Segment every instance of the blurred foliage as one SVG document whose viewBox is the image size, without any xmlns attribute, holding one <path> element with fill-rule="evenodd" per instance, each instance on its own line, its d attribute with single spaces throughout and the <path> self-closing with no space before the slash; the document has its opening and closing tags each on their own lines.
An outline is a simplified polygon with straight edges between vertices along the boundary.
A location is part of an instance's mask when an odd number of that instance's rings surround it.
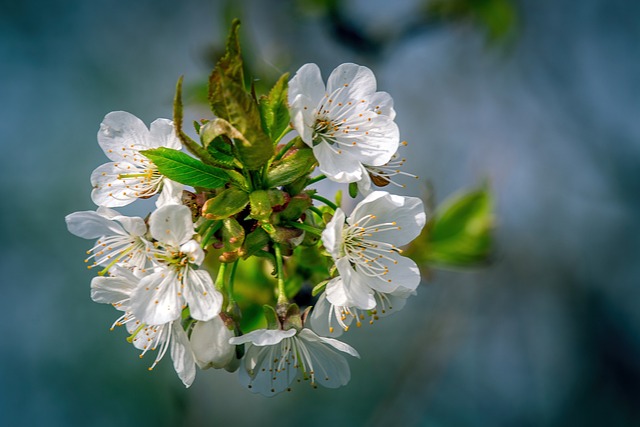
<svg viewBox="0 0 640 427">
<path fill-rule="evenodd" d="M 491 232 L 494 224 L 493 207 L 493 200 L 487 187 L 459 193 L 452 195 L 438 206 L 419 237 L 411 243 L 405 251 L 405 255 L 410 257 L 422 266 L 435 267 L 463 267 L 487 262 L 490 255 L 492 241 Z"/>
<path fill-rule="evenodd" d="M 438 17 L 444 21 L 455 23 L 468 21 L 484 29 L 489 42 L 495 42 L 507 39 L 514 35 L 518 22 L 518 13 L 513 0 L 431 0 L 426 3 L 425 9 L 427 14 Z"/>
</svg>

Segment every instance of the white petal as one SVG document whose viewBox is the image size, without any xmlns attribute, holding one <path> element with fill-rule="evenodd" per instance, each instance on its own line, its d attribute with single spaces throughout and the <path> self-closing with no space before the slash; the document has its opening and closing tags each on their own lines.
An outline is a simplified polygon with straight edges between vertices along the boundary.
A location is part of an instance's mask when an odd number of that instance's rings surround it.
<svg viewBox="0 0 640 427">
<path fill-rule="evenodd" d="M 337 90 L 343 90 L 348 91 L 351 97 L 359 100 L 368 97 L 376 91 L 376 80 L 374 74 L 369 68 L 350 63 L 345 63 L 338 66 L 330 75 L 327 84 L 327 92 L 332 93 Z"/>
<path fill-rule="evenodd" d="M 393 120 L 386 116 L 376 114 L 372 112 L 366 112 L 362 115 L 372 120 L 358 126 L 354 124 L 349 124 L 352 128 L 349 133 L 339 132 L 336 135 L 336 139 L 341 145 L 344 151 L 349 153 L 360 162 L 368 165 L 379 166 L 386 164 L 397 151 L 399 144 L 399 129 Z M 358 131 L 352 130 L 356 127 L 360 128 Z"/>
<path fill-rule="evenodd" d="M 230 344 L 228 340 L 234 336 L 233 331 L 226 326 L 220 316 L 216 316 L 212 319 L 204 322 L 200 321 L 196 323 L 191 334 L 191 345 L 197 364 L 201 369 L 214 368 L 222 368 L 228 365 L 234 357 L 235 353 L 235 345 Z"/>
<path fill-rule="evenodd" d="M 314 381 L 328 388 L 336 388 L 347 384 L 350 379 L 350 371 L 349 366 L 344 356 L 326 345 L 322 340 L 313 340 L 304 333 L 306 339 L 304 341 L 313 366 L 314 376 Z"/>
<path fill-rule="evenodd" d="M 337 320 L 333 319 L 334 315 L 333 305 L 326 299 L 326 292 L 323 292 L 320 296 L 313 309 L 309 318 L 310 325 L 314 331 L 323 335 L 324 336 L 339 337 L 344 331 L 342 327 L 337 324 Z M 354 317 L 348 315 L 344 323 L 350 323 Z"/>
<path fill-rule="evenodd" d="M 97 276 L 92 279 L 91 284 L 91 296 L 92 300 L 99 303 L 116 304 L 124 300 L 129 299 L 131 294 L 138 284 L 138 280 L 133 280 L 129 277 L 105 277 Z"/>
<path fill-rule="evenodd" d="M 388 223 L 396 222 L 396 226 L 401 228 L 387 231 L 381 231 L 374 234 L 372 239 L 398 246 L 406 245 L 419 235 L 426 222 L 426 217 L 422 201 L 418 198 L 393 195 L 383 191 L 375 191 L 369 195 L 357 205 L 347 220 L 350 225 L 360 221 L 366 216 L 375 215 L 375 222 L 369 222 L 368 225 Z"/>
<path fill-rule="evenodd" d="M 203 250 L 198 242 L 194 240 L 191 240 L 180 246 L 180 251 L 186 255 L 187 255 L 191 264 L 201 265 L 204 260 L 205 254 Z"/>
<path fill-rule="evenodd" d="M 139 237 L 144 235 L 147 231 L 147 227 L 143 219 L 139 217 L 130 217 L 119 215 L 112 218 L 116 221 L 120 222 L 129 235 Z"/>
<path fill-rule="evenodd" d="M 336 260 L 340 257 L 340 249 L 343 243 L 342 233 L 345 225 L 345 214 L 339 207 L 335 212 L 332 218 L 327 225 L 321 236 L 323 244 L 326 249 L 332 256 Z"/>
<path fill-rule="evenodd" d="M 183 290 L 184 298 L 189 306 L 191 315 L 194 319 L 204 321 L 209 320 L 218 315 L 220 312 L 223 300 L 222 294 L 215 288 L 210 274 L 205 270 L 193 270 L 187 267 L 183 280 L 184 286 Z"/>
<path fill-rule="evenodd" d="M 299 374 L 298 369 L 293 367 L 293 364 L 284 364 L 283 369 L 279 372 L 272 372 L 273 362 L 274 358 L 281 358 L 282 344 L 262 347 L 260 346 L 250 345 L 244 358 L 244 366 L 239 372 L 239 380 L 241 384 L 249 388 L 252 393 L 259 393 L 265 396 L 272 396 L 287 389 Z"/>
<path fill-rule="evenodd" d="M 117 163 L 107 163 L 100 166 L 93 171 L 91 175 L 91 183 L 93 187 L 91 195 L 92 200 L 97 206 L 114 207 L 119 207 L 127 205 L 136 200 L 141 193 L 147 196 L 153 195 L 156 190 L 151 187 L 138 178 L 119 179 L 121 174 L 141 173 L 145 171 L 138 168 L 135 164 L 127 162 L 119 162 Z"/>
<path fill-rule="evenodd" d="M 295 75 L 290 81 L 288 87 L 288 99 L 290 104 L 293 104 L 293 100 L 299 95 L 302 94 L 308 98 L 312 103 L 314 108 L 325 94 L 325 87 L 321 75 L 320 70 L 316 64 L 310 63 L 304 65 L 297 71 Z"/>
<path fill-rule="evenodd" d="M 276 330 L 268 329 L 260 329 L 248 333 L 238 337 L 230 338 L 229 343 L 236 345 L 247 343 L 250 343 L 256 346 L 271 346 L 279 343 L 284 339 L 296 335 L 296 329 L 290 329 L 285 331 L 277 329 Z"/>
<path fill-rule="evenodd" d="M 357 182 L 358 189 L 359 193 L 365 196 L 371 193 L 372 191 L 372 181 L 368 172 L 364 166 L 360 166 L 362 167 L 362 179 Z"/>
<path fill-rule="evenodd" d="M 304 328 L 298 334 L 300 338 L 305 340 L 310 341 L 320 342 L 331 346 L 338 350 L 351 355 L 355 357 L 360 358 L 359 354 L 354 348 L 347 344 L 341 341 L 331 338 L 321 337 L 316 334 L 308 328 Z"/>
<path fill-rule="evenodd" d="M 420 272 L 415 262 L 408 258 L 395 253 L 388 255 L 398 263 L 396 265 L 391 262 L 386 263 L 389 269 L 387 274 L 371 277 L 365 275 L 358 271 L 354 272 L 354 280 L 360 282 L 366 283 L 371 288 L 380 292 L 387 293 L 393 292 L 400 287 L 412 290 L 415 290 L 420 283 Z"/>
<path fill-rule="evenodd" d="M 332 147 L 326 142 L 321 142 L 313 148 L 314 155 L 318 161 L 319 169 L 330 179 L 336 182 L 346 183 L 359 181 L 362 177 L 361 163 L 348 152 L 343 150 L 339 153 L 335 151 L 336 149 Z"/>
<path fill-rule="evenodd" d="M 327 298 L 331 303 L 338 306 L 355 307 L 362 309 L 371 309 L 375 307 L 375 301 L 368 277 L 361 274 L 354 270 L 346 258 L 342 258 L 336 262 L 336 266 L 343 281 L 337 281 L 326 288 Z M 382 279 L 375 279 L 377 284 Z"/>
<path fill-rule="evenodd" d="M 130 160 L 135 152 L 149 148 L 149 131 L 144 123 L 137 117 L 127 112 L 121 111 L 115 111 L 106 115 L 101 124 L 98 133 L 98 143 L 109 159 L 116 162 Z"/>
<path fill-rule="evenodd" d="M 151 325 L 161 325 L 170 322 L 179 318 L 182 310 L 184 299 L 181 295 L 181 287 L 176 272 L 169 269 L 162 268 L 141 280 L 138 286 L 132 293 L 130 302 L 133 315 L 144 323 Z"/>
<path fill-rule="evenodd" d="M 313 147 L 313 128 L 316 120 L 315 111 L 315 105 L 318 103 L 313 101 L 308 97 L 300 93 L 291 103 L 290 108 L 291 122 L 294 128 L 299 134 L 301 138 L 308 146 Z"/>
<path fill-rule="evenodd" d="M 165 147 L 180 150 L 182 145 L 176 134 L 173 123 L 170 119 L 159 118 L 150 124 L 149 143 L 150 148 Z"/>
<path fill-rule="evenodd" d="M 157 240 L 172 247 L 176 248 L 190 240 L 195 232 L 191 216 L 191 210 L 187 207 L 183 205 L 168 205 L 155 210 L 151 215 L 149 221 L 149 230 L 152 236 Z"/>
<path fill-rule="evenodd" d="M 392 120 L 396 117 L 396 113 L 393 107 L 393 100 L 387 92 L 379 91 L 372 95 L 368 100 L 371 107 L 374 111 L 379 112 L 383 115 L 387 116 Z"/>
<path fill-rule="evenodd" d="M 69 232 L 79 237 L 87 239 L 95 239 L 103 236 L 118 235 L 126 235 L 126 233 L 119 224 L 104 217 L 93 211 L 81 211 L 67 215 L 65 219 Z"/>
<path fill-rule="evenodd" d="M 184 185 L 171 180 L 165 177 L 162 181 L 163 182 L 162 189 L 160 195 L 156 201 L 156 207 L 159 208 L 167 205 L 174 204 L 178 205 L 182 204 L 182 194 L 184 189 Z"/>
<path fill-rule="evenodd" d="M 172 334 L 170 348 L 174 368 L 185 386 L 189 387 L 195 379 L 196 373 L 194 356 L 191 350 L 189 341 L 186 333 L 178 320 L 172 323 Z"/>
</svg>

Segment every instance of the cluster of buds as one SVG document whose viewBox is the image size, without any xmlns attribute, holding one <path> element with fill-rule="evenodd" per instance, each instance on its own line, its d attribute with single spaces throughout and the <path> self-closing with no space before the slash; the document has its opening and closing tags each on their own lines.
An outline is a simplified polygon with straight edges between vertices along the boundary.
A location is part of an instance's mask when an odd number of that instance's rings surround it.
<svg viewBox="0 0 640 427">
<path fill-rule="evenodd" d="M 143 353 L 158 351 L 150 370 L 169 352 L 176 372 L 186 386 L 193 384 L 197 367 L 239 371 L 240 381 L 252 391 L 272 395 L 290 389 L 296 381 L 334 388 L 347 384 L 351 375 L 344 354 L 360 357 L 354 348 L 336 339 L 344 331 L 400 309 L 421 281 L 418 266 L 400 249 L 418 236 L 427 221 L 421 200 L 375 189 L 392 183 L 395 176 L 414 176 L 399 169 L 398 148 L 402 148 L 391 95 L 377 90 L 375 76 L 367 67 L 343 63 L 332 72 L 325 84 L 315 63 L 303 65 L 291 79 L 285 73 L 268 93 L 258 98 L 253 87 L 246 87 L 237 33 L 238 23 L 234 22 L 224 54 L 209 79 L 209 101 L 214 118 L 193 123 L 199 142 L 184 133 L 180 78 L 176 90 L 172 120 L 158 119 L 148 127 L 134 115 L 120 111 L 107 114 L 100 127 L 97 140 L 110 161 L 91 173 L 92 198 L 98 210 L 72 213 L 65 218 L 70 232 L 85 239 L 97 239 L 86 260 L 90 269 L 100 270 L 91 283 L 91 296 L 95 302 L 111 304 L 121 313 L 112 326 L 125 326 L 130 335 L 128 340 Z M 341 209 L 341 193 L 330 199 L 318 194 L 313 184 L 325 179 L 346 185 L 352 198 L 362 198 L 348 214 Z M 125 216 L 112 209 L 155 196 L 156 209 L 145 218 Z M 243 292 L 242 282 L 259 281 L 268 292 Z"/>
</svg>

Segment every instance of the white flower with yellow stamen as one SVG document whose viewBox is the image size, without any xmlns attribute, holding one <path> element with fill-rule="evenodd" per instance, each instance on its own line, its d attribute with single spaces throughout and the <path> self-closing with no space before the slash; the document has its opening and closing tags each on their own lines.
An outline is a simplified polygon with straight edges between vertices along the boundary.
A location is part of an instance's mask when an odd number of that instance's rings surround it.
<svg viewBox="0 0 640 427">
<path fill-rule="evenodd" d="M 392 99 L 387 92 L 376 92 L 376 80 L 371 70 L 366 67 L 347 63 L 339 66 L 332 72 L 325 88 L 318 66 L 314 64 L 304 64 L 289 83 L 288 94 L 292 124 L 304 142 L 312 148 L 320 169 L 331 180 L 344 183 L 356 182 L 362 179 L 363 173 L 362 165 L 379 166 L 386 164 L 397 150 L 399 142 L 399 130 L 394 121 L 395 113 Z"/>
<path fill-rule="evenodd" d="M 108 113 L 101 124 L 98 134 L 98 143 L 106 155 L 112 162 L 104 164 L 95 169 L 90 177 L 93 188 L 91 195 L 93 202 L 99 206 L 114 207 L 125 206 L 139 198 L 147 198 L 152 196 L 162 189 L 164 182 L 169 179 L 160 174 L 155 164 L 140 153 L 140 151 L 162 147 L 181 150 L 181 143 L 176 135 L 172 121 L 165 119 L 157 119 L 151 124 L 150 129 L 137 117 L 127 112 L 121 111 Z"/>
<path fill-rule="evenodd" d="M 415 262 L 408 258 L 402 256 L 400 247 L 407 244 L 419 235 L 426 222 L 426 217 L 421 199 L 394 195 L 381 191 L 377 191 L 370 194 L 356 206 L 351 215 L 345 220 L 345 213 L 339 207 L 321 235 L 323 244 L 334 260 L 339 276 L 328 282 L 325 290 L 327 300 L 336 307 L 354 307 L 365 310 L 373 309 L 376 305 L 376 293 L 389 294 L 399 289 L 415 290 L 420 281 L 420 272 Z"/>
<path fill-rule="evenodd" d="M 131 335 L 128 339 L 136 348 L 142 351 L 140 359 L 149 351 L 158 350 L 157 356 L 149 368 L 150 371 L 158 364 L 168 351 L 170 352 L 175 370 L 186 387 L 191 385 L 195 377 L 195 358 L 186 333 L 182 327 L 179 319 L 165 324 L 152 326 L 146 325 L 136 318 L 131 311 L 131 295 L 139 285 L 141 279 L 128 271 L 116 268 L 110 272 L 116 274 L 108 277 L 95 277 L 91 284 L 91 295 L 94 302 L 111 304 L 118 310 L 125 313 L 114 322 L 112 327 L 125 325 Z"/>
<path fill-rule="evenodd" d="M 161 325 L 179 318 L 183 309 L 188 305 L 191 317 L 197 320 L 207 321 L 220 313 L 223 298 L 221 293 L 215 288 L 210 275 L 206 270 L 198 268 L 204 260 L 204 253 L 198 242 L 192 239 L 195 232 L 190 209 L 183 205 L 169 204 L 154 211 L 149 218 L 149 232 L 156 241 L 154 249 L 150 251 L 156 265 L 155 271 L 142 279 L 139 286 L 131 294 L 131 309 L 136 318 L 149 325 Z"/>
<path fill-rule="evenodd" d="M 65 220 L 69 231 L 73 234 L 86 239 L 98 239 L 94 247 L 87 251 L 89 257 L 84 261 L 88 263 L 94 260 L 88 267 L 104 266 L 103 274 L 113 265 L 120 265 L 137 270 L 143 270 L 148 262 L 147 249 L 150 244 L 144 237 L 147 231 L 147 227 L 142 218 L 124 216 L 109 208 L 100 207 L 95 211 L 87 211 L 75 212 L 66 216 Z"/>
<path fill-rule="evenodd" d="M 240 381 L 253 392 L 269 396 L 291 389 L 291 384 L 295 381 L 308 381 L 314 388 L 318 384 L 330 388 L 336 388 L 347 384 L 350 378 L 349 366 L 343 355 L 335 350 L 360 358 L 357 351 L 343 342 L 330 338 L 320 337 L 308 328 L 297 330 L 293 328 L 286 330 L 259 329 L 228 341 L 232 344 L 249 344 L 244 359 L 244 365 L 240 372 Z"/>
</svg>

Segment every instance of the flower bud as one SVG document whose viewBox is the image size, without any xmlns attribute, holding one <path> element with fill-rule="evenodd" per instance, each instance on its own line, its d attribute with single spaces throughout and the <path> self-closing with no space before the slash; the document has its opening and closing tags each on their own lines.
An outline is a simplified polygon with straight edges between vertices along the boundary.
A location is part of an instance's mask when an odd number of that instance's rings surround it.
<svg viewBox="0 0 640 427">
<path fill-rule="evenodd" d="M 229 339 L 234 337 L 234 332 L 227 327 L 220 316 L 216 316 L 212 319 L 204 322 L 202 321 L 197 322 L 191 334 L 191 346 L 196 359 L 196 362 L 201 369 L 216 368 L 224 368 L 231 362 L 235 354 L 235 345 L 229 344 Z"/>
</svg>

